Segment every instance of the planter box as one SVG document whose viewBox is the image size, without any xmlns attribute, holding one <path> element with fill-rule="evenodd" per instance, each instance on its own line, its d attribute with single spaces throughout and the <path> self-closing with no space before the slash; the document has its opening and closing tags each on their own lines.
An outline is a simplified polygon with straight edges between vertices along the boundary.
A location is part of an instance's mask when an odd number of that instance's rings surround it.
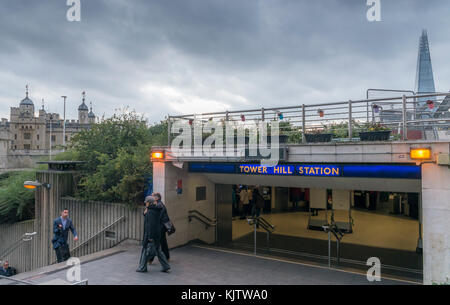
<svg viewBox="0 0 450 305">
<path fill-rule="evenodd" d="M 360 136 L 361 141 L 387 141 L 390 139 L 391 131 L 389 130 L 387 131 L 380 131 L 364 132 L 360 132 L 359 136 Z"/>
<path fill-rule="evenodd" d="M 305 134 L 306 140 L 306 142 L 311 143 L 330 142 L 331 142 L 332 138 L 333 138 L 333 134 L 327 134 L 323 133 L 325 134 Z"/>
</svg>

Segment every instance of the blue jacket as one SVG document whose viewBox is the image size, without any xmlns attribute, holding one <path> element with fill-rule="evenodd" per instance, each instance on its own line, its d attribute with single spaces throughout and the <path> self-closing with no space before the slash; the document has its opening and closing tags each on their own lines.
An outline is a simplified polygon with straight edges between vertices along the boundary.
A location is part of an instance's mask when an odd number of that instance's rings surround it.
<svg viewBox="0 0 450 305">
<path fill-rule="evenodd" d="M 66 226 L 64 230 L 63 227 L 61 217 L 59 217 L 54 220 L 53 227 L 54 238 L 52 239 L 53 249 L 56 249 L 63 245 L 67 244 L 68 237 L 69 231 L 70 230 L 74 236 L 78 236 L 72 222 L 68 217 L 66 221 Z"/>
</svg>

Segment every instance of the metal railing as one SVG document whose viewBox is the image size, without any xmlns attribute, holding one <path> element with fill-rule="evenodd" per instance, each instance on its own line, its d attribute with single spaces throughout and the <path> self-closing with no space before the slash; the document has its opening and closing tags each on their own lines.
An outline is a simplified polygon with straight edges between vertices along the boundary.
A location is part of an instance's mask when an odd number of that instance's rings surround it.
<svg viewBox="0 0 450 305">
<path fill-rule="evenodd" d="M 125 216 L 122 216 L 107 226 L 103 228 L 98 232 L 93 235 L 83 242 L 74 248 L 72 249 L 72 253 L 75 253 L 84 246 L 86 245 L 101 234 L 121 221 L 125 219 Z M 54 263 L 57 263 L 57 261 L 54 261 Z"/>
<path fill-rule="evenodd" d="M 435 93 L 429 94 L 402 96 L 395 97 L 315 104 L 284 107 L 251 109 L 221 112 L 217 112 L 172 116 L 168 116 L 169 142 L 170 144 L 172 135 L 179 132 L 173 124 L 178 120 L 187 121 L 191 124 L 200 124 L 204 125 L 210 122 L 223 123 L 232 123 L 236 129 L 243 128 L 255 128 L 255 123 L 276 120 L 280 121 L 280 133 L 289 136 L 289 141 L 306 142 L 306 134 L 319 132 L 326 133 L 331 133 L 341 140 L 354 141 L 359 140 L 358 135 L 360 131 L 367 130 L 369 124 L 380 123 L 389 128 L 403 140 L 408 140 L 408 129 L 418 130 L 449 129 L 450 125 L 450 111 L 446 105 L 450 103 L 450 93 Z"/>
<path fill-rule="evenodd" d="M 270 251 L 270 234 L 274 233 L 275 227 L 275 226 L 269 223 L 267 220 L 260 216 L 257 217 L 247 218 L 247 221 L 249 225 L 254 227 L 254 253 L 256 256 L 257 252 L 257 231 L 260 227 L 264 230 L 266 231 L 267 250 Z"/>
<path fill-rule="evenodd" d="M 19 239 L 11 245 L 0 255 L 0 259 L 3 258 L 4 258 L 9 255 L 18 248 L 24 243 L 27 242 L 32 241 L 33 237 L 34 236 L 38 233 L 37 232 L 33 232 L 31 233 L 26 233 Z"/>
<path fill-rule="evenodd" d="M 40 285 L 40 284 L 22 280 L 17 279 L 9 277 L 1 276 L 0 274 L 0 280 L 4 280 L 14 283 L 12 284 L 30 285 L 37 286 L 35 285 Z M 70 285 L 75 286 L 87 286 L 88 284 L 88 279 L 77 282 L 71 283 L 70 284 Z"/>
<path fill-rule="evenodd" d="M 2 276 L 0 274 L 0 280 L 4 280 L 19 284 L 26 285 L 37 285 L 39 284 L 29 282 L 27 281 L 15 279 L 10 277 Z"/>
<path fill-rule="evenodd" d="M 340 263 L 340 243 L 343 237 L 344 237 L 344 233 L 338 228 L 336 224 L 330 224 L 332 225 L 327 225 L 323 226 L 324 231 L 329 234 L 328 235 L 328 265 L 330 269 L 331 267 L 331 234 L 335 235 L 336 241 L 337 250 L 336 255 L 337 265 L 341 264 Z"/>
<path fill-rule="evenodd" d="M 188 211 L 188 218 L 190 223 L 193 220 L 191 219 L 196 219 L 205 225 L 205 229 L 207 229 L 210 227 L 214 227 L 217 225 L 217 221 L 216 219 L 212 219 L 208 217 L 200 212 L 196 210 L 192 210 Z"/>
</svg>

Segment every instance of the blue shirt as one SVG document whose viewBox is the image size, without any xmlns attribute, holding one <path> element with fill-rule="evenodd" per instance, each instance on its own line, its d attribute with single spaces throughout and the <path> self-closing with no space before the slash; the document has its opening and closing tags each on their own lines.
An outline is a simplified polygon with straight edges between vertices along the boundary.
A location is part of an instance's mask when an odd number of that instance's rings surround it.
<svg viewBox="0 0 450 305">
<path fill-rule="evenodd" d="M 66 228 L 67 218 L 65 220 L 62 216 L 61 218 L 60 216 L 63 227 L 64 230 Z"/>
</svg>

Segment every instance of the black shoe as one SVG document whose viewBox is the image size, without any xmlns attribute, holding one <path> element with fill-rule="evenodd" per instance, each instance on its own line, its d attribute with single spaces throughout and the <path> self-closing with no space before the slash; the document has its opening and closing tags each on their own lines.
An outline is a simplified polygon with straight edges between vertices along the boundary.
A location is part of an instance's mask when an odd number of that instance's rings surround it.
<svg viewBox="0 0 450 305">
<path fill-rule="evenodd" d="M 147 272 L 147 269 L 141 270 L 143 269 L 137 269 L 136 272 L 144 273 Z"/>
<path fill-rule="evenodd" d="M 170 270 L 170 268 L 166 269 L 162 269 L 161 272 L 168 273 L 170 273 L 171 268 Z"/>
</svg>

